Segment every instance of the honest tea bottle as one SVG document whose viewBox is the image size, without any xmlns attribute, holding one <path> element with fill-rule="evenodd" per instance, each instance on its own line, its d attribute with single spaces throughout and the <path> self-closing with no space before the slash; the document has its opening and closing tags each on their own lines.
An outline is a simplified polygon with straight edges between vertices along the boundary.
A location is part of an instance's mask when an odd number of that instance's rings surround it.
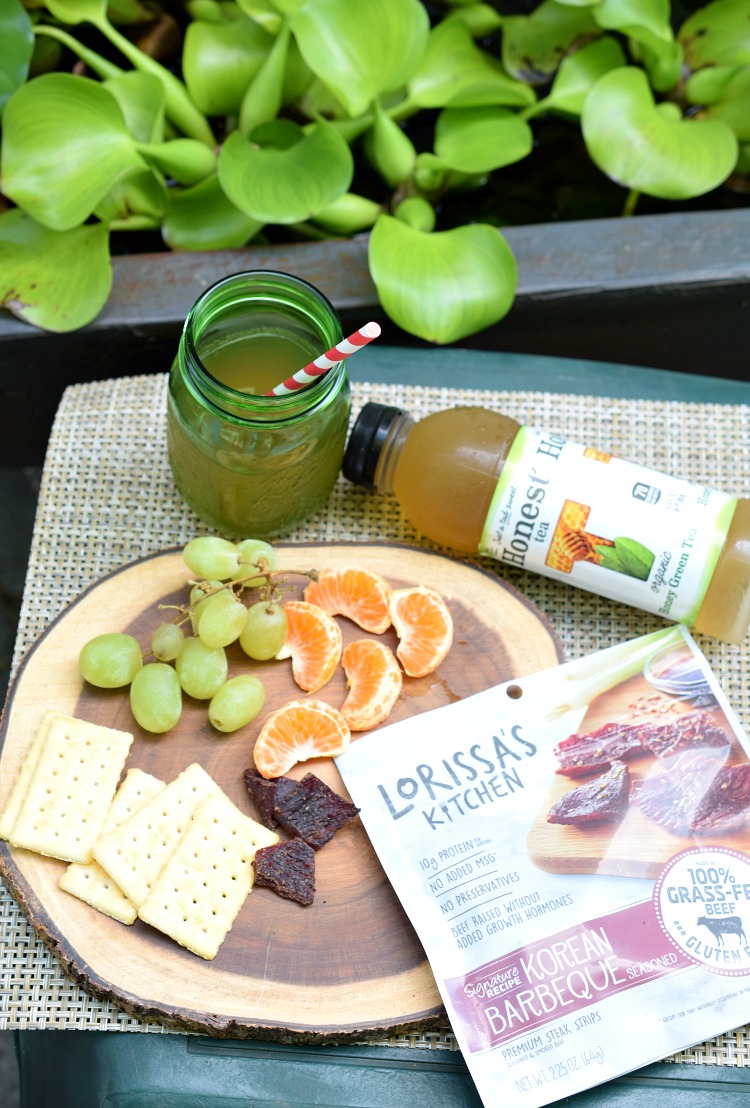
<svg viewBox="0 0 750 1108">
<path fill-rule="evenodd" d="M 522 425 L 504 415 L 476 407 L 458 407 L 434 413 L 418 422 L 400 408 L 367 402 L 353 426 L 342 468 L 347 479 L 383 494 L 393 492 L 408 519 L 426 537 L 459 551 L 483 554 L 691 626 L 698 631 L 732 643 L 741 643 L 750 623 L 750 502 L 674 477 Z"/>
</svg>

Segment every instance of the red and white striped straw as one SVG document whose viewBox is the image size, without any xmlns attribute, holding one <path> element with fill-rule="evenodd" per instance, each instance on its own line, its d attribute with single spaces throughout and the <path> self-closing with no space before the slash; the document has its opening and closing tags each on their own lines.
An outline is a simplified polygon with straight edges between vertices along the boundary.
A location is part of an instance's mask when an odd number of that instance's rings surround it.
<svg viewBox="0 0 750 1108">
<path fill-rule="evenodd" d="M 380 335 L 381 327 L 375 322 L 369 322 L 350 336 L 344 339 L 331 349 L 317 358 L 299 371 L 267 392 L 267 396 L 278 396 L 290 394 L 315 381 L 334 366 L 348 357 Z"/>
</svg>

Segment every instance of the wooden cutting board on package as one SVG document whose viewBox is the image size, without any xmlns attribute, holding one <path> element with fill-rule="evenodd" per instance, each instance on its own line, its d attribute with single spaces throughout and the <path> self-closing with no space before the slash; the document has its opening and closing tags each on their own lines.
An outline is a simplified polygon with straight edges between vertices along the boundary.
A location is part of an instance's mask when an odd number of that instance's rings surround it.
<svg viewBox="0 0 750 1108">
<path fill-rule="evenodd" d="M 549 811 L 568 791 L 592 778 L 584 777 L 576 779 L 552 773 L 549 792 L 530 829 L 527 840 L 529 856 L 536 866 L 551 872 L 573 874 L 596 874 L 651 879 L 657 878 L 665 863 L 680 851 L 695 846 L 721 846 L 750 854 L 750 826 L 733 834 L 690 836 L 672 834 L 631 804 L 621 822 L 592 824 L 579 827 L 548 823 Z M 590 733 L 612 720 L 655 722 L 694 710 L 689 703 L 677 705 L 658 695 L 643 676 L 638 675 L 598 698 L 591 704 L 578 728 L 579 733 Z M 747 762 L 747 757 L 738 744 L 724 713 L 719 706 L 709 710 L 710 719 L 733 740 L 726 764 Z M 664 769 L 652 755 L 628 762 L 633 787 Z M 669 715 L 662 714 L 668 706 Z"/>
<path fill-rule="evenodd" d="M 128 928 L 57 888 L 65 864 L 0 842 L 0 865 L 9 884 L 42 939 L 53 948 L 66 971 L 86 989 L 137 1016 L 181 1029 L 216 1035 L 236 1035 L 323 1042 L 435 1023 L 444 1013 L 425 955 L 381 868 L 358 818 L 316 854 L 316 900 L 305 908 L 264 888 L 253 889 L 213 962 L 204 961 L 138 920 Z M 47 630 L 23 662 L 10 693 L 2 725 L 0 808 L 4 805 L 25 752 L 46 708 L 135 734 L 126 768 L 136 766 L 168 782 L 197 760 L 245 814 L 256 816 L 241 776 L 252 763 L 253 744 L 267 712 L 303 695 L 292 679 L 290 662 L 251 663 L 236 644 L 228 649 L 231 673 L 255 671 L 266 685 L 266 705 L 257 720 L 233 736 L 221 737 L 207 721 L 205 704 L 186 699 L 181 721 L 171 733 L 156 737 L 139 730 L 130 713 L 127 691 L 91 689 L 79 677 L 77 658 L 82 645 L 97 633 L 128 630 L 146 645 L 153 627 L 164 618 L 157 604 L 186 604 L 188 572 L 179 551 L 167 551 L 129 565 L 89 587 Z M 395 587 L 423 584 L 438 590 L 449 602 L 456 631 L 451 653 L 434 673 L 421 679 L 406 679 L 391 721 L 435 709 L 502 682 L 554 666 L 563 658 L 560 645 L 542 613 L 496 575 L 435 553 L 399 545 L 325 543 L 312 545 L 277 545 L 283 571 L 358 564 L 377 570 Z M 334 761 L 316 760 L 297 765 L 290 776 L 314 772 L 341 795 L 347 795 Z M 342 670 L 316 695 L 339 708 L 347 693 Z M 366 633 L 340 618 L 345 643 Z M 301 596 L 304 578 L 290 576 L 288 597 Z M 382 638 L 394 649 L 398 640 L 391 629 Z"/>
</svg>

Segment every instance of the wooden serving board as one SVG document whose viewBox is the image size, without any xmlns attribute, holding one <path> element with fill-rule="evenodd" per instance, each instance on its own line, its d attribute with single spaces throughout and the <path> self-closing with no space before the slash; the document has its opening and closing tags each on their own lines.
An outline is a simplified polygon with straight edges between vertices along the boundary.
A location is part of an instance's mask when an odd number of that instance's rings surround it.
<svg viewBox="0 0 750 1108">
<path fill-rule="evenodd" d="M 567 792 L 593 778 L 585 777 L 576 779 L 554 774 L 548 795 L 528 834 L 527 843 L 530 858 L 538 867 L 552 872 L 571 874 L 599 874 L 650 879 L 656 879 L 667 861 L 679 851 L 695 846 L 722 846 L 750 854 L 750 826 L 733 834 L 714 836 L 680 836 L 672 834 L 631 805 L 620 824 L 594 824 L 590 828 L 547 823 L 547 816 L 552 806 Z M 633 706 L 647 698 L 655 708 L 661 703 L 668 704 L 670 697 L 657 698 L 653 688 L 641 675 L 629 680 L 593 702 L 578 729 L 582 733 L 593 731 L 605 723 L 615 720 L 629 721 L 634 715 Z M 632 781 L 638 782 L 662 771 L 662 767 L 654 757 L 647 756 L 628 763 Z M 728 762 L 746 762 L 747 758 L 734 738 L 731 727 L 721 709 L 716 707 L 710 713 L 714 722 L 733 740 Z M 678 709 L 687 712 L 693 710 L 689 704 Z M 639 717 L 658 722 L 660 717 Z"/>
<path fill-rule="evenodd" d="M 66 971 L 91 993 L 111 1000 L 135 1016 L 202 1033 L 323 1042 L 435 1023 L 443 1014 L 440 997 L 421 946 L 383 872 L 359 819 L 354 820 L 317 854 L 315 903 L 306 909 L 263 888 L 254 888 L 214 961 L 205 962 L 139 921 L 127 928 L 57 888 L 64 864 L 0 843 L 0 868 L 40 936 L 54 950 Z M 232 736 L 220 737 L 207 721 L 205 704 L 186 699 L 182 719 L 172 732 L 155 738 L 140 730 L 131 717 L 127 691 L 90 689 L 79 676 L 77 662 L 80 649 L 91 636 L 111 630 L 128 630 L 147 646 L 152 628 L 164 618 L 156 604 L 186 604 L 188 574 L 179 551 L 168 551 L 125 566 L 88 589 L 51 625 L 24 660 L 9 695 L 1 727 L 0 808 L 4 805 L 21 761 L 45 708 L 135 733 L 127 768 L 137 766 L 169 782 L 190 763 L 198 760 L 243 812 L 256 816 L 242 781 L 242 771 L 252 764 L 253 743 L 267 712 L 302 694 L 292 680 L 290 662 L 251 663 L 237 645 L 229 648 L 230 673 L 256 671 L 267 687 L 266 706 L 256 721 Z M 438 670 L 423 679 L 406 679 L 391 722 L 442 706 L 497 684 L 558 664 L 563 652 L 543 615 L 493 573 L 426 551 L 394 544 L 276 545 L 284 571 L 357 563 L 377 570 L 395 586 L 427 584 L 447 597 L 456 627 L 453 649 Z M 316 760 L 297 766 L 289 776 L 314 772 L 340 793 L 347 795 L 334 761 Z M 340 707 L 347 691 L 342 670 L 317 695 Z M 341 618 L 344 643 L 365 633 Z M 304 579 L 290 576 L 290 596 L 301 595 Z M 382 638 L 395 649 L 396 637 L 391 630 Z"/>
</svg>

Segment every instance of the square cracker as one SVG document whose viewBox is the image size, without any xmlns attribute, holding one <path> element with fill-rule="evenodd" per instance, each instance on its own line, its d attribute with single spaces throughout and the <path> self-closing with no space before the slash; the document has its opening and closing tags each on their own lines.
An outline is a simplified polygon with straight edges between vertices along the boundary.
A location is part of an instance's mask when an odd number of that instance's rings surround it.
<svg viewBox="0 0 750 1108">
<path fill-rule="evenodd" d="M 140 919 L 165 933 L 192 952 L 209 961 L 214 958 L 252 887 L 254 877 L 252 863 L 257 848 L 277 843 L 278 836 L 239 811 L 224 793 L 207 797 L 197 808 L 176 849 L 162 871 L 138 913 Z"/>
<path fill-rule="evenodd" d="M 198 803 L 209 795 L 220 792 L 219 787 L 198 763 L 193 763 L 151 800 L 116 828 L 96 842 L 93 851 L 94 858 L 113 879 L 131 902 L 138 908 L 147 897 L 153 884 L 182 836 Z"/>
<path fill-rule="evenodd" d="M 71 863 L 64 872 L 59 881 L 60 888 L 82 900 L 103 913 L 125 924 L 131 925 L 137 917 L 137 909 L 110 876 L 95 860 L 87 864 Z M 113 830 L 146 804 L 150 800 L 165 788 L 165 782 L 137 768 L 131 768 L 126 774 L 112 802 L 102 829 L 103 835 Z"/>
<path fill-rule="evenodd" d="M 55 712 L 48 710 L 43 715 L 38 728 L 22 760 L 20 768 L 5 806 L 0 817 L 0 838 L 8 839 L 21 807 L 38 762 L 40 752 L 44 745 Z"/>
<path fill-rule="evenodd" d="M 55 713 L 49 723 L 13 824 L 7 836 L 12 845 L 67 861 L 88 862 L 91 858 L 91 850 L 103 826 L 133 739 L 131 734 Z"/>
</svg>

